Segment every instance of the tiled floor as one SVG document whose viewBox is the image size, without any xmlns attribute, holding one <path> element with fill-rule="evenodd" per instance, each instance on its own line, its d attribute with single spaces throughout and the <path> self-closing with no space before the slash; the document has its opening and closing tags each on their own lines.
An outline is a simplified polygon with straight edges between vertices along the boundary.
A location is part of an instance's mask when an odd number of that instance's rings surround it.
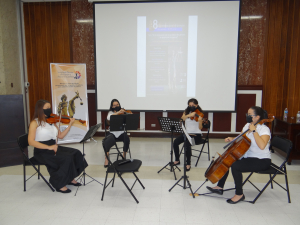
<svg viewBox="0 0 300 225">
<path fill-rule="evenodd" d="M 50 191 L 43 181 L 33 177 L 27 184 L 27 191 L 23 192 L 22 166 L 0 168 L 0 224 L 50 224 L 57 225 L 62 224 L 66 225 L 71 224 L 99 224 L 150 225 L 215 224 L 274 224 L 287 225 L 300 223 L 300 161 L 294 161 L 288 168 L 292 204 L 288 204 L 286 193 L 277 186 L 272 190 L 268 188 L 255 204 L 243 202 L 236 205 L 229 205 L 224 199 L 200 196 L 194 199 L 189 195 L 190 191 L 177 186 L 170 192 L 168 190 L 175 184 L 174 175 L 167 170 L 157 173 L 170 159 L 170 139 L 164 138 L 131 138 L 131 149 L 133 158 L 141 159 L 143 164 L 138 175 L 145 187 L 144 191 L 137 182 L 132 191 L 139 200 L 139 204 L 136 203 L 120 180 L 116 179 L 115 187 L 107 187 L 103 202 L 101 200 L 102 186 L 95 182 L 91 183 L 84 187 L 80 187 L 76 195 L 76 187 L 72 186 L 68 187 L 73 191 L 69 194 L 63 194 Z M 103 168 L 104 154 L 102 147 L 102 138 L 95 138 L 97 143 L 92 141 L 85 144 L 86 159 L 90 165 L 85 172 L 103 183 L 106 170 Z M 188 175 L 194 191 L 205 181 L 204 174 L 209 162 L 205 153 L 201 158 L 197 168 L 194 167 L 196 159 L 192 158 L 192 168 Z M 223 140 L 211 139 L 210 146 L 212 156 L 217 152 L 222 153 Z M 248 184 L 244 187 L 245 198 L 251 200 L 258 192 Z M 256 175 L 252 179 L 258 187 L 262 187 L 267 178 L 262 175 Z M 274 152 L 272 159 L 274 163 L 280 163 L 283 157 Z M 134 180 L 132 175 L 125 175 L 125 180 L 130 186 Z M 228 198 L 234 196 L 234 191 L 224 192 L 223 197 Z M 233 187 L 231 174 L 225 187 Z M 82 150 L 82 145 L 78 144 L 67 145 Z M 176 171 L 177 178 L 182 177 L 182 172 Z M 42 174 L 48 175 L 46 169 L 42 167 Z M 202 187 L 198 193 L 207 192 Z M 28 167 L 28 174 L 34 171 Z M 279 177 L 278 182 L 283 183 L 283 179 Z M 29 153 L 32 155 L 32 148 Z"/>
</svg>

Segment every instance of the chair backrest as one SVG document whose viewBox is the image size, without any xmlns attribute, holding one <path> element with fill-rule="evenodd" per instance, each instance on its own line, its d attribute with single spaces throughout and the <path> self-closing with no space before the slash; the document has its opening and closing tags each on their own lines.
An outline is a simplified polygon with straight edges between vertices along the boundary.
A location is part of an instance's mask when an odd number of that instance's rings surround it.
<svg viewBox="0 0 300 225">
<path fill-rule="evenodd" d="M 19 136 L 17 140 L 18 144 L 21 149 L 24 149 L 29 146 L 28 141 L 28 134 L 24 134 L 24 135 Z"/>
<path fill-rule="evenodd" d="M 208 119 L 206 124 L 203 124 L 203 128 L 207 128 L 207 133 L 205 139 L 207 140 L 209 136 L 210 129 L 211 125 L 211 123 Z"/>
<path fill-rule="evenodd" d="M 293 145 L 291 141 L 285 138 L 277 136 L 274 136 L 272 139 L 271 143 L 271 147 L 274 147 L 281 150 L 282 151 L 286 153 L 286 161 L 288 160 L 290 153 L 292 149 L 292 145 Z"/>
<path fill-rule="evenodd" d="M 211 124 L 212 123 L 208 120 L 207 119 L 207 123 L 203 123 L 203 128 L 207 128 L 208 129 L 208 133 L 209 132 Z"/>
<path fill-rule="evenodd" d="M 27 160 L 28 158 L 28 157 L 25 152 L 24 150 L 29 146 L 28 141 L 28 134 L 23 134 L 25 135 L 22 135 L 17 138 L 17 142 L 19 146 L 22 153 Z"/>
</svg>

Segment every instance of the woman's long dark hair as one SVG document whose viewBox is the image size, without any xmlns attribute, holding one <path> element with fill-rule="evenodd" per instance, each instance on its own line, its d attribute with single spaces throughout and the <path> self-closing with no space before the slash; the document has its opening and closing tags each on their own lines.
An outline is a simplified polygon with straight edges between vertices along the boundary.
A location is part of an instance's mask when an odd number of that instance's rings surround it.
<svg viewBox="0 0 300 225">
<path fill-rule="evenodd" d="M 253 106 L 249 108 L 251 109 L 255 112 L 253 113 L 257 116 L 260 116 L 260 120 L 266 119 L 268 118 L 268 114 L 267 111 L 264 110 L 260 107 L 256 106 Z"/>
<path fill-rule="evenodd" d="M 201 112 L 203 113 L 203 110 L 202 109 L 198 104 L 198 101 L 194 98 L 190 99 L 189 99 L 187 104 L 189 105 L 190 101 L 191 102 L 197 105 L 198 105 L 197 108 L 195 109 L 197 109 Z M 190 113 L 189 106 L 185 109 L 184 114 L 185 112 L 185 116 L 186 115 Z"/>
<path fill-rule="evenodd" d="M 114 102 L 118 102 L 120 107 L 121 107 L 120 103 L 117 99 L 113 99 L 111 102 L 110 106 L 109 111 L 113 111 L 113 108 L 112 107 Z"/>
<path fill-rule="evenodd" d="M 46 122 L 45 114 L 43 108 L 46 103 L 51 103 L 48 101 L 43 99 L 39 99 L 41 100 L 38 100 L 35 106 L 35 109 L 33 117 L 32 121 L 33 120 L 38 119 L 38 126 L 40 126 L 42 122 Z"/>
</svg>

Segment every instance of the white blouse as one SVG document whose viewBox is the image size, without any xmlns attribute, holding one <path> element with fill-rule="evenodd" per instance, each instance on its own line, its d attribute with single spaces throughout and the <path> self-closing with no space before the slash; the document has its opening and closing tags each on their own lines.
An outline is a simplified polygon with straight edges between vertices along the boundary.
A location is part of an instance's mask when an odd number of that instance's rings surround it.
<svg viewBox="0 0 300 225">
<path fill-rule="evenodd" d="M 38 126 L 36 130 L 35 141 L 39 141 L 38 142 L 42 141 L 46 141 L 51 140 L 51 139 L 56 140 L 57 134 L 58 136 L 58 131 L 54 124 L 52 125 L 49 124 L 45 122 L 42 122 L 41 125 Z M 38 122 L 36 118 L 37 124 Z"/>
<path fill-rule="evenodd" d="M 249 133 L 247 133 L 246 136 L 251 140 L 251 144 L 249 149 L 248 150 L 242 158 L 246 158 L 250 157 L 262 159 L 267 158 L 271 158 L 271 157 L 269 149 L 270 144 L 270 139 L 269 141 L 263 151 L 258 146 L 255 140 L 253 131 Z M 270 130 L 266 125 L 262 125 L 258 124 L 256 127 L 256 132 L 257 132 L 259 136 L 266 135 L 270 136 L 270 138 L 271 140 L 271 135 Z M 248 123 L 244 126 L 243 131 L 244 133 L 249 127 L 250 123 Z"/>
<path fill-rule="evenodd" d="M 202 136 L 202 133 L 200 129 L 199 128 L 199 122 L 198 122 L 194 120 L 189 119 L 191 118 L 187 118 L 185 121 L 185 125 L 186 129 L 189 134 L 199 134 L 199 132 Z"/>
</svg>

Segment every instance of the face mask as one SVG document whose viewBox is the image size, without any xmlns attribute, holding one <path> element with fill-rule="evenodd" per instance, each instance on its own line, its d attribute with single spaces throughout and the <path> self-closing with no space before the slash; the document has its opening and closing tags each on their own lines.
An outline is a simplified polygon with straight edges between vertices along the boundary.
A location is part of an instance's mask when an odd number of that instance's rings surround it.
<svg viewBox="0 0 300 225">
<path fill-rule="evenodd" d="M 193 112 L 197 109 L 196 108 L 195 106 L 191 106 L 193 107 L 189 107 L 189 109 L 192 113 Z"/>
<path fill-rule="evenodd" d="M 252 116 L 246 115 L 246 119 L 247 123 L 249 123 L 254 122 L 252 120 Z"/>
<path fill-rule="evenodd" d="M 121 108 L 122 107 L 118 106 L 114 108 L 112 108 L 114 112 L 115 111 L 118 112 Z"/>
<path fill-rule="evenodd" d="M 51 116 L 50 115 L 52 112 L 51 108 L 47 108 L 49 109 L 43 109 L 44 113 L 45 114 L 47 118 Z"/>
</svg>

